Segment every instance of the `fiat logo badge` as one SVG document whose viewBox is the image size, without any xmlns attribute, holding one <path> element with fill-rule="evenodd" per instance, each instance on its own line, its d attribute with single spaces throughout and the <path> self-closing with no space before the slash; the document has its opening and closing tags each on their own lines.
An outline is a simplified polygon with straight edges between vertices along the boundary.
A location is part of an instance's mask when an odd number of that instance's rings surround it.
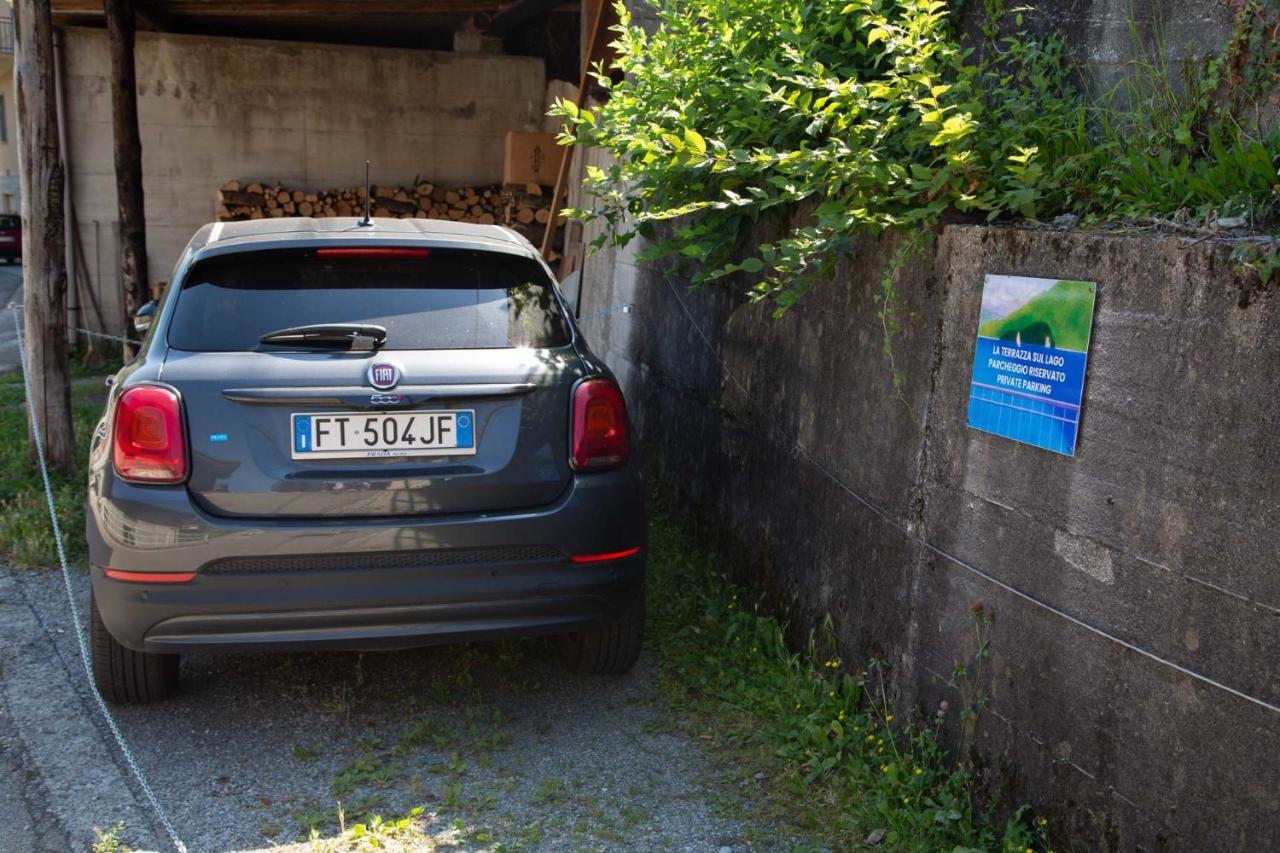
<svg viewBox="0 0 1280 853">
<path fill-rule="evenodd" d="M 388 390 L 394 388 L 400 380 L 400 369 L 394 363 L 386 362 L 374 362 L 368 369 L 367 375 L 369 383 L 378 390 Z"/>
</svg>

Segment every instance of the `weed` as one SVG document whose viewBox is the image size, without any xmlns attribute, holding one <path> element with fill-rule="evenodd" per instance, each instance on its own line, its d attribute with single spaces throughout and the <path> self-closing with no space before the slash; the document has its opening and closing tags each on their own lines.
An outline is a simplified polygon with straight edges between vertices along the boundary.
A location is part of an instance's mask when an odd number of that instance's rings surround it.
<svg viewBox="0 0 1280 853">
<path fill-rule="evenodd" d="M 292 754 L 295 760 L 304 764 L 310 764 L 317 760 L 321 753 L 321 749 L 318 745 L 312 744 L 310 745 L 297 745 L 293 747 Z"/>
<path fill-rule="evenodd" d="M 95 841 L 91 847 L 92 853 L 128 853 L 129 848 L 122 843 L 122 837 L 124 830 L 124 822 L 117 822 L 111 829 L 105 832 L 97 827 L 94 827 Z"/>
<path fill-rule="evenodd" d="M 404 849 L 419 846 L 413 842 L 425 840 L 419 825 L 424 809 L 416 806 L 401 818 L 386 820 L 380 815 L 371 815 L 366 821 L 355 823 L 348 829 L 344 824 L 337 839 L 321 839 L 317 830 L 311 830 L 311 842 L 313 850 L 335 851 L 344 850 L 361 850 Z"/>
<path fill-rule="evenodd" d="M 453 812 L 462 810 L 465 803 L 462 785 L 460 781 L 453 781 L 448 783 L 444 787 L 444 792 L 441 799 L 441 810 Z"/>
<path fill-rule="evenodd" d="M 291 817 L 304 834 L 310 834 L 317 831 L 322 827 L 327 826 L 335 822 L 335 813 L 326 807 L 320 806 L 314 802 L 294 812 Z"/>
<path fill-rule="evenodd" d="M 361 788 L 372 787 L 386 788 L 391 786 L 401 766 L 398 762 L 374 755 L 364 755 L 349 762 L 340 769 L 335 776 L 331 786 L 333 795 L 340 799 Z"/>
<path fill-rule="evenodd" d="M 556 777 L 548 777 L 540 780 L 533 793 L 532 800 L 536 805 L 549 806 L 564 804 L 568 799 L 568 788 L 564 780 Z"/>
</svg>

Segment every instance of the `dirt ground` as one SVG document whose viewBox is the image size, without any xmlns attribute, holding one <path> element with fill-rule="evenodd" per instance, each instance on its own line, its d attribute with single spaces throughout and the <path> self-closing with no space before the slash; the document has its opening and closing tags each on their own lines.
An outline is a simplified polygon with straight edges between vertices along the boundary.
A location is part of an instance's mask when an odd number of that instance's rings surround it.
<svg viewBox="0 0 1280 853">
<path fill-rule="evenodd" d="M 628 677 L 582 677 L 565 672 L 548 640 L 383 653 L 248 654 L 183 658 L 181 692 L 177 699 L 152 706 L 116 709 L 118 721 L 158 797 L 191 851 L 307 847 L 313 826 L 322 843 L 340 836 L 338 802 L 346 828 L 374 813 L 394 818 L 424 807 L 401 842 L 414 849 L 640 850 L 738 851 L 792 846 L 751 821 L 748 792 L 734 787 L 691 739 L 673 729 L 653 680 L 653 662 L 647 655 Z M 0 798 L 0 849 L 88 849 L 95 829 L 123 823 L 122 840 L 133 848 L 164 849 L 171 847 L 88 695 L 59 573 L 50 571 L 0 569 Z M 81 607 L 87 607 L 87 575 L 75 576 Z"/>
</svg>

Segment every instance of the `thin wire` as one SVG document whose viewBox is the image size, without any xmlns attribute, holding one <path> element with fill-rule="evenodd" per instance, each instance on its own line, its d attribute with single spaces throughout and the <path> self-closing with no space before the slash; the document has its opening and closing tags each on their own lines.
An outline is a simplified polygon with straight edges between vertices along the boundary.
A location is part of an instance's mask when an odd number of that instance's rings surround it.
<svg viewBox="0 0 1280 853">
<path fill-rule="evenodd" d="M 18 352 L 34 442 L 64 584 L 77 642 L 90 693 L 107 724 L 130 769 L 175 847 L 181 853 L 187 853 L 187 849 L 147 781 L 121 730 L 93 681 L 88 645 L 76 602 L 60 524 L 56 510 L 39 421 L 32 405 L 31 385 L 26 363 L 21 306 L 10 304 L 18 339 Z"/>
<path fill-rule="evenodd" d="M 1280 713 L 1280 707 L 1169 660 L 1122 638 L 1115 636 L 1021 590 L 933 544 L 914 532 L 905 524 L 871 501 L 860 494 L 822 464 L 798 441 L 794 441 L 793 446 L 796 453 L 812 465 L 843 491 L 911 541 L 982 579 L 1042 609 L 1151 660 L 1273 712 Z M 744 394 L 751 405 L 757 405 L 744 385 L 733 375 L 682 299 L 674 284 L 664 276 L 664 280 L 686 318 L 724 373 Z"/>
</svg>

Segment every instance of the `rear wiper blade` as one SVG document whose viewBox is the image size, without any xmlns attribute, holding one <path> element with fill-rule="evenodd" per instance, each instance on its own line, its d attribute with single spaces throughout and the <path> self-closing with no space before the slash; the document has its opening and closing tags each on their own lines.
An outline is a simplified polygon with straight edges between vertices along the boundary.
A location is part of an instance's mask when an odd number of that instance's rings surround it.
<svg viewBox="0 0 1280 853">
<path fill-rule="evenodd" d="M 270 332 L 261 336 L 258 342 L 265 344 L 327 345 L 345 343 L 353 344 L 356 340 L 369 339 L 375 349 L 384 344 L 387 334 L 385 327 L 369 324 L 317 324 L 286 328 Z"/>
</svg>

